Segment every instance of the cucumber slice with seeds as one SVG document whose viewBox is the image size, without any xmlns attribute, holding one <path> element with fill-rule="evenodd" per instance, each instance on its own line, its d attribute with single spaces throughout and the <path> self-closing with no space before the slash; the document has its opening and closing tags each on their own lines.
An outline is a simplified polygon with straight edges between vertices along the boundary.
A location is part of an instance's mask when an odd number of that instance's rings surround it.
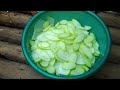
<svg viewBox="0 0 120 90">
<path fill-rule="evenodd" d="M 55 25 L 55 21 L 52 17 L 48 16 L 47 18 L 46 16 L 46 21 L 42 20 L 39 20 L 36 24 L 35 26 L 33 35 L 31 40 L 28 42 L 32 51 L 31 56 L 36 65 L 43 70 L 51 74 L 62 76 L 74 76 L 82 74 L 90 70 L 95 63 L 98 56 L 100 56 L 99 45 L 99 43 L 97 42 L 95 34 L 94 35 L 91 31 L 92 27 L 87 25 L 83 26 L 75 19 L 73 19 L 70 21 L 66 20 L 62 20 L 58 22 Z"/>
</svg>

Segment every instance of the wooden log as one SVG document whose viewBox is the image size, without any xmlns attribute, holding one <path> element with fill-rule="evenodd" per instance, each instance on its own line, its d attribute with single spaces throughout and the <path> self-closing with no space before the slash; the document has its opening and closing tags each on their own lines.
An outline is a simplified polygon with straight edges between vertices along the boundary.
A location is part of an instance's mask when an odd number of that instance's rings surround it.
<svg viewBox="0 0 120 90">
<path fill-rule="evenodd" d="M 120 62 L 120 55 L 119 50 L 120 52 L 120 46 L 113 45 L 112 48 L 110 56 L 108 60 L 107 61 L 108 64 L 103 66 L 105 67 L 105 71 L 103 67 L 103 70 L 100 71 L 98 75 L 98 72 L 96 75 L 95 73 L 95 78 L 99 78 L 97 77 L 102 78 L 119 78 L 119 75 L 115 76 L 117 73 L 120 73 L 116 71 L 120 68 L 119 66 Z M 13 50 L 12 52 L 10 48 L 9 50 L 10 46 L 11 46 L 12 47 L 13 47 L 13 44 L 12 46 L 11 45 L 8 47 L 8 46 L 6 43 L 7 46 L 5 46 L 3 47 L 3 45 L 1 50 L 1 45 L 0 46 L 0 55 L 2 52 L 2 56 L 3 55 L 9 59 L 11 59 L 12 56 L 13 57 L 15 58 L 12 58 L 13 61 L 18 61 L 18 55 L 19 55 L 21 54 L 17 54 L 15 53 L 18 53 L 18 50 Z M 4 51 L 5 49 L 2 48 L 6 47 L 7 47 L 6 49 L 8 51 Z M 6 53 L 6 54 L 3 53 L 7 52 Z M 112 75 L 109 74 L 113 73 L 112 74 Z M 10 52 L 12 53 L 7 53 Z M 15 54 L 16 54 L 17 55 L 13 55 Z M 21 58 L 20 60 L 22 60 Z M 111 71 L 112 69 L 112 73 Z M 1 41 L 0 43 L 1 44 Z M 14 47 L 15 49 L 15 46 Z M 108 63 L 109 62 L 111 63 Z"/>
<path fill-rule="evenodd" d="M 23 55 L 21 48 L 21 46 L 19 45 L 14 44 L 6 42 L 0 41 L 0 55 L 1 55 L 8 59 L 19 62 L 26 63 L 27 63 Z M 114 45 L 113 44 L 111 51 L 111 52 L 107 61 L 113 63 L 115 63 L 120 64 L 120 55 L 119 50 L 120 52 L 120 46 Z"/>
<path fill-rule="evenodd" d="M 120 46 L 114 45 L 112 45 L 112 47 L 111 52 L 107 61 L 111 63 L 120 64 Z"/>
<path fill-rule="evenodd" d="M 109 11 L 103 11 L 109 14 L 116 15 L 120 15 L 120 12 L 118 11 L 119 12 L 115 11 L 117 12 Z"/>
<path fill-rule="evenodd" d="M 31 11 L 14 11 L 16 12 L 26 14 L 30 14 L 31 16 Z"/>
<path fill-rule="evenodd" d="M 103 67 L 103 68 L 93 75 L 93 77 L 100 79 L 120 79 L 120 64 L 106 63 Z"/>
<path fill-rule="evenodd" d="M 26 24 L 30 19 L 32 16 L 33 15 L 22 14 L 22 13 L 8 12 L 8 13 L 4 11 L 0 11 L 0 25 L 11 26 L 11 27 L 24 28 Z"/>
<path fill-rule="evenodd" d="M 112 47 L 110 55 L 106 63 L 106 64 L 103 65 L 103 68 L 93 75 L 94 78 L 103 79 L 120 79 L 120 52 L 119 54 L 120 50 L 120 46 L 114 45 L 112 45 Z"/>
<path fill-rule="evenodd" d="M 110 28 L 110 32 L 112 40 L 112 43 L 117 44 L 119 44 L 120 46 L 120 29 L 114 28 Z"/>
<path fill-rule="evenodd" d="M 8 17 L 8 13 L 4 11 L 0 11 L 0 24 L 3 25 L 11 26 L 16 27 L 23 28 L 31 17 L 33 16 L 31 15 L 25 14 L 13 12 L 9 12 L 9 16 Z M 104 20 L 102 21 L 106 21 L 104 22 L 109 26 L 120 28 L 120 16 L 116 15 L 112 15 L 107 13 L 100 12 L 99 14 L 98 12 L 98 16 L 99 16 Z M 14 25 L 11 21 L 12 18 L 12 20 L 14 23 Z M 10 18 L 11 16 L 11 20 Z"/>
<path fill-rule="evenodd" d="M 23 55 L 21 48 L 21 46 L 19 45 L 14 44 L 6 42 L 0 41 L 0 55 L 4 56 L 5 58 L 11 60 L 24 63 L 27 63 Z"/>
<path fill-rule="evenodd" d="M 107 13 L 105 13 L 99 12 L 101 13 L 96 14 L 101 17 L 104 22 L 109 26 L 113 27 L 120 28 L 120 16 L 116 15 L 112 15 Z"/>
<path fill-rule="evenodd" d="M 21 44 L 22 31 L 24 30 L 16 28 L 12 28 L 1 26 L 0 27 L 0 40 L 14 43 L 19 44 Z"/>
<path fill-rule="evenodd" d="M 1 40 L 14 43 L 19 44 L 21 43 L 22 33 L 23 30 L 22 29 L 14 28 L 7 27 L 3 26 L 0 26 L 0 40 Z M 120 37 L 119 32 L 120 34 L 120 29 L 110 27 L 110 29 L 109 27 L 112 39 L 112 42 L 115 44 L 120 44 Z"/>
<path fill-rule="evenodd" d="M 39 12 L 40 11 L 31 11 L 31 13 L 33 16 Z"/>
<path fill-rule="evenodd" d="M 5 77 L 13 79 L 46 79 L 48 78 L 44 77 L 38 73 L 29 66 L 25 64 L 18 63 L 11 61 L 6 60 L 4 59 L 0 59 L 0 78 L 5 78 Z M 103 68 L 91 76 L 92 77 L 98 79 L 120 79 L 120 65 L 118 64 L 116 64 L 106 63 Z"/>
<path fill-rule="evenodd" d="M 5 78 L 6 77 L 12 79 L 47 79 L 40 74 L 34 70 L 29 66 L 25 64 L 18 63 L 16 62 L 10 61 L 3 59 L 0 58 L 0 78 Z"/>
<path fill-rule="evenodd" d="M 3 75 L 0 74 L 0 79 L 8 79 L 10 78 Z"/>
</svg>

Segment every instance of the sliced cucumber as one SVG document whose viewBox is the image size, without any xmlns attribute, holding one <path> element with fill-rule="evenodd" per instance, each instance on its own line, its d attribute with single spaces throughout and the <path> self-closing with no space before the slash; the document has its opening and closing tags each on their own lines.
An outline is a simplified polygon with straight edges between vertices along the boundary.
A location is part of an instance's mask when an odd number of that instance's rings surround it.
<svg viewBox="0 0 120 90">
<path fill-rule="evenodd" d="M 78 29 L 81 28 L 81 24 L 75 19 L 72 19 L 72 22 L 74 26 Z"/>
<path fill-rule="evenodd" d="M 61 41 L 60 43 L 59 41 L 59 47 L 63 50 L 67 49 L 65 47 L 65 43 Z"/>
<path fill-rule="evenodd" d="M 81 43 L 80 48 L 88 58 L 92 58 L 93 56 L 92 57 L 92 52 L 90 50 L 87 46 L 84 45 L 86 44 L 82 44 Z"/>
<path fill-rule="evenodd" d="M 60 49 L 57 53 L 57 56 L 61 59 L 65 61 L 69 61 L 69 56 L 68 52 L 61 50 Z"/>
<path fill-rule="evenodd" d="M 61 38 L 65 38 L 69 37 L 69 34 L 65 33 L 63 34 L 58 34 L 58 37 Z"/>
<path fill-rule="evenodd" d="M 48 41 L 48 39 L 46 38 L 44 33 L 41 34 L 36 38 L 40 41 Z"/>
<path fill-rule="evenodd" d="M 87 30 L 91 30 L 92 27 L 90 26 L 86 26 L 85 24 L 84 28 Z"/>
<path fill-rule="evenodd" d="M 62 20 L 56 23 L 54 19 L 52 17 L 48 16 L 46 16 L 46 21 L 42 20 L 39 20 L 35 25 L 35 26 L 32 38 L 29 42 L 32 53 L 31 52 L 31 57 L 38 67 L 47 72 L 51 74 L 62 76 L 74 76 L 78 75 L 83 74 L 91 69 L 94 65 L 98 56 L 100 56 L 99 45 L 99 44 L 97 41 L 95 34 L 94 35 L 91 31 L 92 27 L 90 26 L 84 25 L 86 26 L 81 26 L 81 24 L 76 19 L 72 19 L 71 21 L 66 20 Z"/>
<path fill-rule="evenodd" d="M 54 66 L 53 65 L 49 65 L 46 69 L 47 72 L 53 74 L 55 74 L 56 71 Z"/>
<path fill-rule="evenodd" d="M 74 63 L 66 62 L 62 64 L 62 68 L 65 69 L 69 70 L 75 68 L 76 64 Z"/>
<path fill-rule="evenodd" d="M 75 43 L 79 43 L 84 39 L 85 35 L 82 34 L 82 35 L 77 36 L 75 40 L 74 41 Z"/>
<path fill-rule="evenodd" d="M 64 25 L 67 24 L 68 21 L 66 20 L 62 20 L 61 19 L 60 24 Z"/>
<path fill-rule="evenodd" d="M 56 59 L 52 59 L 49 64 L 52 65 L 54 65 L 56 61 Z"/>
<path fill-rule="evenodd" d="M 74 50 L 78 50 L 80 46 L 79 44 L 75 43 L 73 43 L 73 48 Z"/>
<path fill-rule="evenodd" d="M 84 73 L 85 71 L 82 67 L 77 65 L 75 69 L 71 70 L 70 75 L 73 76 L 79 75 Z"/>
<path fill-rule="evenodd" d="M 72 54 L 72 52 L 68 55 L 70 55 L 69 62 L 74 63 L 76 63 L 77 59 L 77 55 L 74 51 Z"/>
<path fill-rule="evenodd" d="M 42 32 L 43 28 L 44 27 L 42 27 L 45 22 L 45 21 L 41 19 L 39 20 L 38 21 L 35 25 L 33 34 L 32 39 L 32 40 L 36 40 L 37 36 Z"/>
<path fill-rule="evenodd" d="M 47 18 L 52 26 L 54 26 L 55 22 L 55 19 L 49 16 Z"/>
<path fill-rule="evenodd" d="M 83 60 L 83 57 L 81 53 L 79 51 L 77 54 L 77 59 L 76 64 L 85 64 Z"/>
<path fill-rule="evenodd" d="M 63 69 L 62 65 L 63 64 L 59 62 L 60 63 L 56 63 L 55 69 L 56 67 L 56 75 L 69 75 L 70 71 L 70 70 Z"/>
<path fill-rule="evenodd" d="M 29 42 L 31 47 L 32 46 L 35 44 L 35 41 L 31 40 Z"/>
<path fill-rule="evenodd" d="M 47 61 L 42 61 L 40 62 L 41 66 L 46 67 L 48 66 L 49 62 Z"/>
<path fill-rule="evenodd" d="M 43 28 L 47 28 L 50 24 L 49 20 L 45 22 L 44 21 Z"/>
<path fill-rule="evenodd" d="M 55 56 L 51 50 L 46 50 L 46 52 L 49 56 L 49 57 L 53 59 Z"/>
</svg>

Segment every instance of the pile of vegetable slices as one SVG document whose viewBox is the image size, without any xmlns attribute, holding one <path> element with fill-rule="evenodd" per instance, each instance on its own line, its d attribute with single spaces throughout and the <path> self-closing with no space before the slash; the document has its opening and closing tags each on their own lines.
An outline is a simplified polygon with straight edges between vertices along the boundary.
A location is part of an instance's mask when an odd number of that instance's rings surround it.
<svg viewBox="0 0 120 90">
<path fill-rule="evenodd" d="M 30 39 L 31 51 L 32 51 L 31 54 L 32 58 L 37 65 L 42 69 L 49 73 L 57 75 L 74 76 L 82 74 L 86 72 L 93 66 L 95 62 L 97 57 L 100 55 L 99 46 L 98 41 L 97 43 L 95 35 L 91 32 L 88 31 L 93 27 L 89 26 L 81 26 L 81 25 L 76 19 L 72 19 L 71 21 L 66 20 L 62 20 L 58 22 L 55 25 L 55 20 L 51 17 L 47 17 L 47 20 L 43 21 L 45 20 L 40 19 L 35 26 L 33 35 L 31 41 Z"/>
</svg>

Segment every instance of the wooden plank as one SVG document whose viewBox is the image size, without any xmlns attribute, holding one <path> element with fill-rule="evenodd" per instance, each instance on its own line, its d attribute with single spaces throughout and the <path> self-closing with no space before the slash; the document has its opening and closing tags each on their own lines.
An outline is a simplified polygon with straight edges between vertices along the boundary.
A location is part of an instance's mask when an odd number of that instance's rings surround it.
<svg viewBox="0 0 120 90">
<path fill-rule="evenodd" d="M 21 44 L 22 31 L 24 30 L 16 28 L 12 28 L 1 26 L 0 27 L 0 40 L 14 43 L 19 44 Z"/>
<path fill-rule="evenodd" d="M 120 64 L 118 64 L 106 63 L 103 67 L 103 68 L 93 75 L 95 78 L 102 79 L 120 79 Z"/>
<path fill-rule="evenodd" d="M 0 11 L 0 25 L 11 26 L 13 27 L 24 28 L 24 27 L 29 20 L 32 16 L 32 15 L 25 14 L 12 12 L 8 12 L 8 13 L 4 11 Z"/>
<path fill-rule="evenodd" d="M 27 63 L 23 55 L 21 48 L 21 46 L 19 45 L 14 44 L 6 42 L 0 41 L 0 55 L 4 56 L 5 58 L 11 60 L 24 63 Z"/>
<path fill-rule="evenodd" d="M 110 28 L 110 30 L 112 41 L 114 44 L 119 44 L 120 46 L 120 29 L 114 28 Z"/>
<path fill-rule="evenodd" d="M 11 79 L 47 79 L 44 77 L 40 74 L 34 70 L 29 66 L 25 64 L 17 63 L 12 61 L 8 61 L 4 59 L 1 59 L 0 57 L 0 73 L 1 77 L 0 78 L 2 78 L 3 76 L 3 78 L 7 77 Z"/>
<path fill-rule="evenodd" d="M 103 13 L 101 12 L 96 15 L 100 16 L 107 25 L 113 27 L 120 28 L 120 16 L 116 15 L 112 15 L 107 13 Z"/>
</svg>

